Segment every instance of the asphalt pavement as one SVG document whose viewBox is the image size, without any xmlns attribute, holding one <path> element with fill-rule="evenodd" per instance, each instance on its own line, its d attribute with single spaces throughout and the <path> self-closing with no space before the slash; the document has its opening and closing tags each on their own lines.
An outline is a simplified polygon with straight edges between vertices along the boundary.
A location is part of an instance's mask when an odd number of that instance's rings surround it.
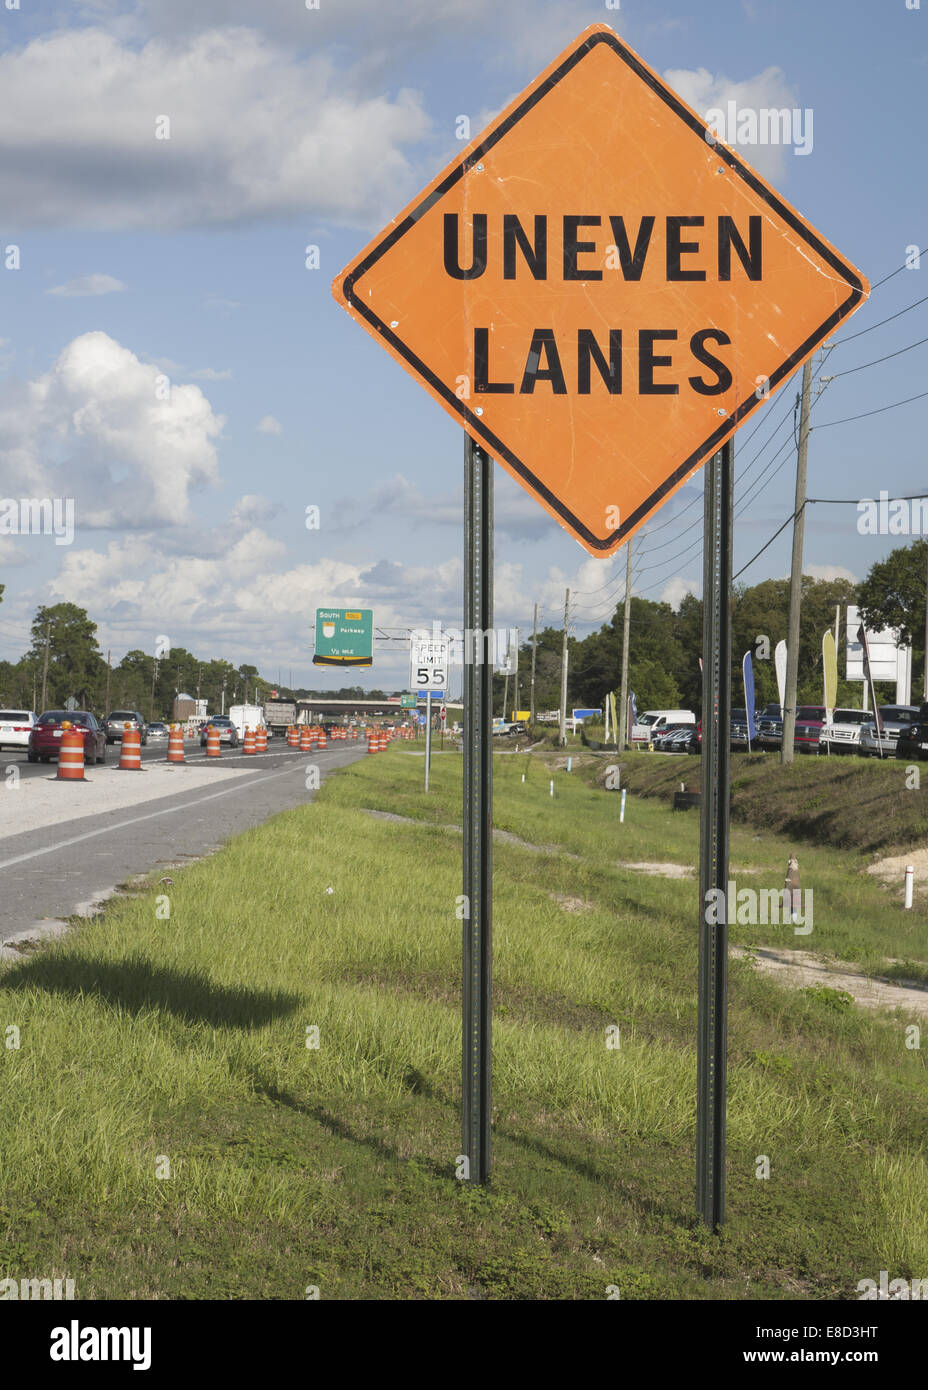
<svg viewBox="0 0 928 1390">
<path fill-rule="evenodd" d="M 130 807 L 89 815 L 76 814 L 69 820 L 17 833 L 14 817 L 3 816 L 0 843 L 0 942 L 54 928 L 57 921 L 79 911 L 87 913 L 127 880 L 165 864 L 175 865 L 201 856 L 280 811 L 303 805 L 314 796 L 305 786 L 307 763 L 318 765 L 321 779 L 365 755 L 364 741 L 331 744 L 326 752 L 301 753 L 274 739 L 266 753 L 245 758 L 241 750 L 224 748 L 220 760 L 207 760 L 198 745 L 185 745 L 188 765 L 215 769 L 215 788 L 198 779 L 197 787 L 147 801 L 143 773 L 117 772 L 119 745 L 107 748 L 107 767 L 87 767 L 87 775 L 139 778 L 139 801 Z M 18 767 L 21 779 L 55 776 L 55 765 L 28 765 L 24 754 L 5 751 L 0 757 L 0 770 Z M 143 762 L 166 759 L 165 742 L 142 749 Z M 0 810 L 15 809 L 14 793 L 0 785 Z M 63 795 L 84 790 L 71 784 L 60 787 Z M 227 776 L 232 767 L 241 775 Z"/>
</svg>

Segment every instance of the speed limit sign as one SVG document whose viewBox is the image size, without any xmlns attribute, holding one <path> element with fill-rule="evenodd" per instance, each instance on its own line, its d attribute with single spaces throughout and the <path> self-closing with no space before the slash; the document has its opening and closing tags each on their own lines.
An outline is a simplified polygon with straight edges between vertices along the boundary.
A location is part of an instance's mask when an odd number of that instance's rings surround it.
<svg viewBox="0 0 928 1390">
<path fill-rule="evenodd" d="M 410 639 L 410 689 L 426 692 L 433 690 L 443 691 L 447 687 L 450 650 L 450 641 L 448 638 Z"/>
</svg>

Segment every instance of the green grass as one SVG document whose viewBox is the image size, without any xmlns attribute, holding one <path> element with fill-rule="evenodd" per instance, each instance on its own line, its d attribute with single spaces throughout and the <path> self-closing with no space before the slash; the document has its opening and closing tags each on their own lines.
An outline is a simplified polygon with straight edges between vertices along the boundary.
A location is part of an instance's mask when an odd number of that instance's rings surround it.
<svg viewBox="0 0 928 1390">
<path fill-rule="evenodd" d="M 460 758 L 435 758 L 429 797 L 422 792 L 422 761 L 396 749 L 346 768 L 305 808 L 282 815 L 173 877 L 169 919 L 155 915 L 160 887 L 110 903 L 105 914 L 0 976 L 0 1023 L 20 1028 L 20 1049 L 0 1049 L 5 1105 L 0 1137 L 0 1276 L 75 1277 L 78 1297 L 296 1299 L 316 1285 L 323 1298 L 604 1298 L 611 1283 L 627 1298 L 851 1298 L 862 1277 L 928 1277 L 928 1218 L 924 1204 L 928 1094 L 923 1053 L 904 1047 L 904 1022 L 777 987 L 740 960 L 731 966 L 728 1225 L 713 1237 L 694 1216 L 696 883 L 643 877 L 617 861 L 694 861 L 696 818 L 633 798 L 620 828 L 616 795 L 522 755 L 496 757 L 496 825 L 550 851 L 538 853 L 498 839 L 494 847 L 493 1185 L 475 1191 L 453 1179 L 460 1142 L 460 835 Z M 927 960 L 925 917 L 867 927 L 877 890 L 858 874 L 842 888 L 841 855 L 816 849 L 800 858 L 816 889 L 814 932 L 787 945 L 858 944 L 872 954 L 909 933 L 912 958 Z M 782 876 L 784 843 L 737 830 L 732 859 Z M 365 807 L 411 817 L 414 825 L 377 820 Z M 754 1176 L 762 1154 L 771 1161 L 768 1181 Z M 319 1048 L 306 1048 L 307 1028 L 318 1028 Z M 605 1045 L 618 1026 L 621 1048 Z"/>
<path fill-rule="evenodd" d="M 797 755 L 792 765 L 784 768 L 777 754 L 732 754 L 731 805 L 733 819 L 762 831 L 774 831 L 809 843 L 828 844 L 874 858 L 924 842 L 928 833 L 928 764 L 910 764 L 894 758 L 877 759 L 843 755 L 823 756 Z M 641 753 L 624 754 L 621 759 L 623 781 L 641 796 L 666 796 L 680 778 L 699 786 L 700 758 Z M 915 781 L 908 767 L 915 767 L 919 786 L 909 785 Z"/>
</svg>

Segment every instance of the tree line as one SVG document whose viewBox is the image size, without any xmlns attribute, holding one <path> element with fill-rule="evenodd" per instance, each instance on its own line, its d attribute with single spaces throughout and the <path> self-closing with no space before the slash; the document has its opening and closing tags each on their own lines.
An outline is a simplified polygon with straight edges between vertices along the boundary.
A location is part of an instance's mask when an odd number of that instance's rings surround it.
<svg viewBox="0 0 928 1390">
<path fill-rule="evenodd" d="M 836 609 L 840 608 L 837 705 L 861 707 L 862 682 L 845 680 L 846 607 L 854 604 L 861 610 L 868 630 L 899 629 L 902 640 L 913 645 L 913 693 L 923 689 L 925 662 L 926 575 L 928 571 L 928 540 L 916 540 L 874 565 L 860 585 L 846 579 L 802 578 L 798 694 L 799 704 L 823 703 L 822 639 L 826 629 L 835 627 Z M 693 595 L 684 596 L 678 607 L 631 596 L 628 687 L 636 696 L 637 708 L 689 708 L 701 714 L 703 629 L 703 603 Z M 743 706 L 742 662 L 745 652 L 752 652 L 757 707 L 779 701 L 773 655 L 777 642 L 787 637 L 789 580 L 769 579 L 753 586 L 735 585 L 731 596 L 732 634 L 732 704 Z M 568 638 L 568 708 L 601 707 L 609 691 L 619 691 L 623 650 L 624 601 L 619 603 L 608 621 L 585 638 Z M 560 707 L 563 628 L 547 627 L 538 634 L 535 679 L 535 713 Z M 530 637 L 520 644 L 518 690 L 510 678 L 508 708 L 529 709 L 532 642 Z M 494 677 L 497 705 L 504 699 L 504 677 Z M 886 682 L 876 693 L 891 703 L 896 695 Z"/>
<path fill-rule="evenodd" d="M 331 691 L 286 688 L 261 676 L 257 666 L 198 656 L 179 646 L 158 657 L 135 648 L 110 667 L 98 643 L 96 624 L 85 610 L 69 602 L 39 607 L 32 624 L 30 649 L 16 662 L 0 661 L 0 701 L 18 708 L 60 708 L 72 697 L 81 707 L 104 713 L 120 708 L 138 709 L 149 718 L 169 718 L 178 692 L 207 701 L 211 713 L 235 703 L 262 703 L 275 688 L 282 699 L 386 698 L 386 691 L 353 686 Z M 928 573 L 928 540 L 918 539 L 874 565 L 859 586 L 845 579 L 802 578 L 798 702 L 816 704 L 823 702 L 822 638 L 840 606 L 841 629 L 837 704 L 861 705 L 861 683 L 843 680 L 846 606 L 857 604 L 870 630 L 894 626 L 913 647 L 913 692 L 922 689 L 925 664 L 926 577 Z M 683 707 L 701 712 L 702 600 L 687 594 L 678 605 L 631 597 L 628 688 L 635 693 L 638 709 Z M 742 704 L 741 665 L 744 652 L 752 652 L 757 706 L 778 701 L 773 654 L 777 642 L 786 637 L 789 580 L 772 578 L 753 586 L 736 585 L 731 596 L 733 705 Z M 568 637 L 568 707 L 600 707 L 608 693 L 620 689 L 625 603 L 618 603 L 610 619 L 585 638 Z M 550 626 L 538 633 L 535 678 L 536 713 L 560 707 L 562 629 Z M 521 643 L 517 684 L 495 675 L 494 692 L 498 709 L 507 693 L 509 708 L 530 708 L 531 637 Z"/>
</svg>

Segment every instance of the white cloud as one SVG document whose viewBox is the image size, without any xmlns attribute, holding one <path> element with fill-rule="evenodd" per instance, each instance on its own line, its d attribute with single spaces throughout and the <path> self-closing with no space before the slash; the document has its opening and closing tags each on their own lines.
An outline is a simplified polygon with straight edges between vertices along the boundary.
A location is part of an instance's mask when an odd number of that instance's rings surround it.
<svg viewBox="0 0 928 1390">
<path fill-rule="evenodd" d="M 666 82 L 702 117 L 715 107 L 727 112 L 729 101 L 734 101 L 738 110 L 798 108 L 798 96 L 778 67 L 770 67 L 755 76 L 738 83 L 722 75 L 714 75 L 704 68 L 696 70 L 667 70 L 663 75 Z M 787 167 L 787 155 L 792 156 L 792 148 L 777 144 L 734 145 L 745 162 L 775 184 L 784 179 Z"/>
<path fill-rule="evenodd" d="M 77 529 L 122 526 L 135 530 L 153 523 L 184 524 L 190 519 L 190 491 L 217 481 L 216 443 L 224 423 L 196 385 L 172 385 L 168 399 L 161 399 L 158 366 L 143 362 L 107 334 L 96 330 L 70 341 L 49 371 L 29 382 L 8 384 L 0 401 L 0 457 L 7 494 L 74 497 Z"/>
<path fill-rule="evenodd" d="M 681 577 L 675 577 L 666 584 L 660 593 L 660 601 L 669 604 L 673 609 L 677 609 L 680 603 L 686 595 L 691 594 L 699 595 L 701 591 L 701 581 L 685 579 Z"/>
<path fill-rule="evenodd" d="M 859 582 L 857 576 L 844 566 L 836 565 L 803 564 L 803 573 L 820 580 L 828 580 L 845 579 L 855 584 Z"/>
<path fill-rule="evenodd" d="M 231 369 L 218 370 L 210 367 L 191 369 L 167 357 L 162 357 L 155 360 L 161 371 L 168 374 L 172 377 L 184 376 L 192 380 L 220 381 L 230 379 L 233 374 Z"/>
<path fill-rule="evenodd" d="M 359 95 L 329 56 L 298 57 L 247 28 L 222 28 L 188 37 L 157 38 L 134 47 L 99 28 L 60 30 L 0 55 L 0 78 L 5 110 L 0 161 L 6 218 L 18 224 L 57 224 L 146 229 L 310 213 L 320 218 L 358 223 L 389 214 L 415 182 L 403 148 L 427 135 L 430 126 L 418 94 L 403 89 L 395 97 Z M 168 117 L 170 139 L 156 138 L 156 120 Z"/>
<path fill-rule="evenodd" d="M 51 288 L 45 293 L 64 297 L 85 297 L 105 295 L 109 293 L 125 291 L 128 287 L 125 283 L 110 275 L 102 273 L 97 273 L 75 278 L 62 285 Z"/>
<path fill-rule="evenodd" d="M 278 435 L 282 434 L 282 427 L 280 423 L 274 416 L 269 414 L 263 417 L 259 422 L 256 428 L 260 432 L 265 434 Z"/>
</svg>

